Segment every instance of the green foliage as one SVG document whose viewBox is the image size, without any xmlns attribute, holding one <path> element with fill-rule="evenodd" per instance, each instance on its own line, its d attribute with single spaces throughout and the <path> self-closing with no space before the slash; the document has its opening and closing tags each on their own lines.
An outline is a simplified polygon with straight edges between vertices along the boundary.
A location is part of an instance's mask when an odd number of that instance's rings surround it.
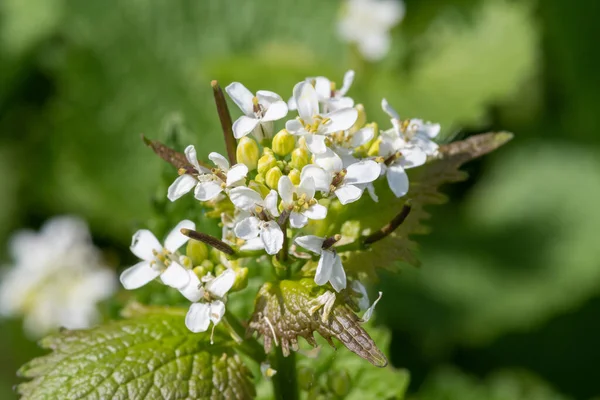
<svg viewBox="0 0 600 400">
<path fill-rule="evenodd" d="M 24 377 L 34 379 L 18 386 L 18 390 L 24 399 L 59 398 L 133 398 L 164 399 L 206 398 L 247 399 L 253 397 L 254 391 L 248 371 L 233 348 L 233 341 L 218 329 L 215 333 L 214 344 L 210 345 L 210 333 L 196 334 L 190 333 L 183 323 L 183 313 L 155 311 L 137 313 L 137 318 L 114 322 L 86 331 L 65 331 L 42 340 L 41 345 L 53 351 L 49 354 L 33 360 L 21 368 L 19 372 Z"/>
</svg>

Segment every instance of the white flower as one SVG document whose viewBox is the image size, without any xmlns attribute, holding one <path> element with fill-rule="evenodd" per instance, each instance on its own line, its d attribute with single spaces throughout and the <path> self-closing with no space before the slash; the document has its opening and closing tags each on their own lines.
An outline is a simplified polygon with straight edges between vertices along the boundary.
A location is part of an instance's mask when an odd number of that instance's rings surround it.
<svg viewBox="0 0 600 400">
<path fill-rule="evenodd" d="M 282 176 L 278 183 L 278 190 L 282 200 L 283 209 L 291 210 L 289 218 L 291 227 L 296 228 L 302 228 L 308 223 L 308 219 L 320 220 L 325 218 L 327 214 L 327 208 L 317 202 L 314 197 L 315 193 L 315 184 L 312 177 L 305 177 L 296 188 L 293 184 L 291 180 L 288 176 Z"/>
<path fill-rule="evenodd" d="M 342 87 L 338 90 L 335 89 L 335 83 L 324 76 L 306 78 L 306 82 L 310 83 L 314 82 L 314 87 L 317 93 L 319 103 L 323 106 L 323 111 L 326 112 L 333 111 L 344 108 L 350 108 L 354 106 L 354 99 L 345 96 L 349 90 L 354 80 L 355 74 L 353 70 L 349 70 L 344 75 Z M 288 102 L 289 109 L 293 110 L 297 110 L 297 104 L 295 98 L 291 97 Z"/>
<path fill-rule="evenodd" d="M 302 136 L 305 138 L 308 149 L 315 154 L 320 154 L 325 152 L 327 148 L 325 141 L 327 136 L 334 132 L 341 131 L 348 129 L 353 125 L 358 116 L 357 110 L 350 108 L 343 108 L 324 115 L 319 115 L 319 102 L 317 92 L 310 82 L 300 82 L 294 86 L 293 96 L 298 107 L 299 118 L 292 120 L 286 121 L 286 130 L 293 134 Z"/>
<path fill-rule="evenodd" d="M 193 167 L 194 171 L 186 171 L 175 180 L 168 189 L 168 196 L 169 200 L 174 201 L 178 199 L 195 187 L 195 198 L 201 201 L 207 201 L 213 199 L 227 188 L 230 188 L 242 184 L 248 172 L 247 166 L 241 163 L 237 164 L 230 168 L 228 160 L 218 153 L 212 151 L 209 155 L 209 159 L 217 166 L 212 171 L 199 165 L 196 152 L 194 146 L 190 145 L 185 150 L 185 154 L 188 161 Z"/>
<path fill-rule="evenodd" d="M 325 238 L 312 235 L 297 237 L 294 241 L 299 245 L 321 256 L 319 260 L 314 280 L 317 285 L 323 285 L 329 282 L 336 291 L 339 292 L 346 287 L 346 275 L 339 256 L 336 252 L 331 250 L 322 248 Z"/>
<path fill-rule="evenodd" d="M 15 263 L 4 271 L 0 280 L 0 315 L 8 317 L 15 316 L 24 316 L 25 331 L 32 337 L 38 337 L 60 327 L 71 329 L 79 329 L 88 328 L 98 321 L 99 315 L 96 306 L 98 302 L 109 297 L 117 288 L 117 280 L 115 274 L 103 264 L 99 252 L 92 243 L 86 223 L 77 217 L 62 216 L 54 218 L 45 223 L 40 232 L 20 231 L 13 235 L 9 243 L 9 251 Z"/>
<path fill-rule="evenodd" d="M 389 31 L 403 19 L 404 15 L 404 4 L 399 0 L 348 0 L 345 5 L 342 18 L 338 22 L 338 32 L 342 39 L 348 42 L 357 44 L 358 49 L 365 58 L 371 61 L 376 61 L 381 59 L 388 53 L 391 42 L 391 36 Z"/>
<path fill-rule="evenodd" d="M 234 122 L 233 126 L 234 138 L 239 139 L 247 135 L 252 132 L 259 141 L 266 137 L 269 138 L 272 136 L 273 128 L 272 122 L 280 119 L 286 116 L 288 111 L 287 105 L 280 96 L 273 92 L 262 90 L 258 90 L 255 97 L 242 83 L 235 82 L 225 87 L 228 94 L 245 115 L 241 116 Z"/>
<path fill-rule="evenodd" d="M 377 304 L 380 300 L 382 296 L 381 290 L 378 294 L 378 298 L 371 304 L 370 304 L 368 295 L 365 287 L 362 283 L 357 280 L 353 280 L 351 284 L 351 288 L 362 296 L 358 300 L 358 305 L 359 309 L 365 312 L 362 318 L 363 322 L 368 322 L 372 316 L 372 315 Z"/>
<path fill-rule="evenodd" d="M 252 212 L 256 215 L 251 215 L 243 219 L 235 225 L 234 232 L 237 237 L 255 244 L 256 238 L 260 238 L 267 253 L 271 255 L 278 253 L 281 249 L 283 245 L 284 234 L 277 222 L 272 219 L 280 215 L 277 206 L 278 197 L 276 190 L 271 190 L 264 200 L 259 193 L 246 187 L 238 187 L 231 190 L 229 195 L 232 202 L 236 207 L 244 211 Z"/>
<path fill-rule="evenodd" d="M 188 220 L 183 220 L 168 234 L 163 247 L 153 233 L 148 230 L 139 230 L 133 236 L 130 250 L 142 261 L 122 272 L 120 279 L 124 288 L 130 290 L 143 286 L 159 276 L 164 284 L 180 290 L 186 296 L 186 288 L 195 275 L 181 265 L 179 256 L 174 253 L 190 239 L 179 231 L 183 228 L 194 230 L 196 225 Z"/>
<path fill-rule="evenodd" d="M 211 320 L 215 326 L 220 322 L 225 312 L 225 305 L 223 298 L 235 283 L 236 275 L 234 271 L 228 268 L 216 278 L 211 279 L 198 289 L 201 294 L 200 298 L 205 300 L 191 304 L 185 319 L 185 324 L 188 329 L 195 333 L 208 331 Z"/>
<path fill-rule="evenodd" d="M 362 160 L 350 165 L 344 169 L 341 158 L 328 148 L 325 153 L 315 158 L 315 164 L 310 164 L 304 167 L 301 173 L 301 180 L 311 176 L 315 183 L 315 188 L 325 193 L 333 192 L 341 204 L 347 204 L 358 200 L 362 195 L 367 184 L 374 181 L 380 176 L 381 168 L 379 164 L 372 160 Z"/>
</svg>

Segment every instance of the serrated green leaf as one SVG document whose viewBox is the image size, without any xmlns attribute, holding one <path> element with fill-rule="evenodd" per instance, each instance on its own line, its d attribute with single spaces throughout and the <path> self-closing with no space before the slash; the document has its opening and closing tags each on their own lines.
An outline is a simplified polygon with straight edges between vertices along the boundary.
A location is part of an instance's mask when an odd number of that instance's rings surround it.
<svg viewBox="0 0 600 400">
<path fill-rule="evenodd" d="M 138 318 L 114 322 L 89 330 L 65 331 L 41 340 L 41 346 L 53 351 L 49 354 L 31 361 L 19 370 L 19 375 L 33 380 L 18 385 L 18 392 L 26 399 L 58 398 L 121 399 L 193 399 L 247 399 L 255 396 L 249 372 L 233 349 L 233 341 L 223 332 L 216 330 L 213 345 L 210 344 L 210 333 L 194 334 L 187 329 L 181 316 L 160 313 L 158 308 L 146 313 L 138 313 Z"/>
</svg>

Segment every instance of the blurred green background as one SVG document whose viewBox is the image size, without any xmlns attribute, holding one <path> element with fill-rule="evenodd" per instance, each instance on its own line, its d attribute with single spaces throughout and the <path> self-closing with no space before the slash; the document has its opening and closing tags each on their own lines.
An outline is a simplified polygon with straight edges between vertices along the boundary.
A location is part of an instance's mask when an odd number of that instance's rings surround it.
<svg viewBox="0 0 600 400">
<path fill-rule="evenodd" d="M 385 125 L 387 120 L 378 105 L 383 96 L 403 115 L 442 122 L 444 140 L 490 130 L 510 130 L 517 137 L 500 151 L 467 165 L 471 180 L 445 189 L 452 201 L 432 210 L 431 235 L 419 237 L 421 269 L 404 267 L 400 275 L 385 275 L 379 286 L 385 293 L 377 312 L 377 322 L 392 328 L 392 362 L 411 371 L 410 394 L 416 399 L 589 399 L 600 394 L 597 383 L 600 354 L 600 251 L 598 230 L 600 223 L 600 137 L 597 127 L 600 85 L 597 20 L 600 4 L 594 1 L 406 0 L 406 19 L 393 30 L 393 48 L 385 59 L 372 65 L 361 60 L 357 52 L 337 37 L 335 24 L 341 2 L 317 0 L 170 0 L 88 1 L 66 0 L 1 0 L 0 5 L 0 188 L 0 258 L 8 263 L 5 243 L 11 232 L 23 226 L 37 228 L 50 216 L 70 212 L 88 219 L 95 239 L 115 267 L 132 261 L 127 249 L 132 231 L 153 217 L 152 202 L 161 180 L 161 161 L 141 143 L 140 133 L 161 140 L 166 121 L 180 117 L 188 127 L 182 142 L 195 144 L 201 154 L 224 149 L 209 82 L 217 78 L 223 86 L 236 79 L 252 89 L 274 90 L 287 99 L 294 84 L 306 76 L 324 75 L 339 82 L 347 69 L 354 68 L 358 76 L 349 95 L 365 105 L 369 118 Z M 0 321 L 0 399 L 12 399 L 16 368 L 40 352 L 21 332 L 21 321 Z"/>
</svg>

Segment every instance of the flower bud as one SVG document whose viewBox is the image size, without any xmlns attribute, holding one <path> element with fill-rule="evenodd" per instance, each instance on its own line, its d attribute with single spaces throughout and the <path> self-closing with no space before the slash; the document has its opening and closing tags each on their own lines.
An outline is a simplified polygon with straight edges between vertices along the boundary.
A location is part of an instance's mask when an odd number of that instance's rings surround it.
<svg viewBox="0 0 600 400">
<path fill-rule="evenodd" d="M 235 270 L 236 278 L 235 282 L 232 288 L 232 291 L 238 291 L 246 288 L 248 283 L 248 272 L 249 274 L 248 268 L 237 268 L 239 269 Z"/>
<path fill-rule="evenodd" d="M 289 172 L 288 176 L 291 181 L 294 185 L 299 185 L 300 181 L 301 172 L 297 169 L 293 169 Z"/>
<path fill-rule="evenodd" d="M 354 108 L 358 111 L 358 115 L 357 119 L 350 129 L 349 130 L 350 133 L 353 133 L 357 131 L 362 128 L 365 124 L 367 119 L 366 117 L 366 113 L 363 105 L 361 104 L 357 104 Z"/>
<path fill-rule="evenodd" d="M 251 181 L 248 186 L 249 188 L 254 190 L 261 194 L 263 198 L 267 196 L 269 194 L 270 190 L 270 189 L 266 187 L 264 183 L 265 183 L 264 175 L 263 174 L 259 174 L 255 179 L 255 181 Z"/>
<path fill-rule="evenodd" d="M 237 161 L 246 165 L 250 171 L 256 169 L 259 157 L 259 149 L 256 141 L 249 137 L 246 136 L 241 138 L 238 144 L 236 151 L 236 155 Z"/>
<path fill-rule="evenodd" d="M 221 264 L 219 264 L 215 266 L 214 271 L 214 276 L 216 277 L 223 273 L 227 268 Z"/>
<path fill-rule="evenodd" d="M 277 161 L 273 154 L 269 152 L 265 151 L 258 161 L 258 172 L 264 175 L 267 171 L 276 166 L 277 162 Z"/>
<path fill-rule="evenodd" d="M 289 133 L 285 129 L 281 129 L 274 137 L 272 143 L 272 149 L 274 153 L 280 156 L 284 156 L 290 153 L 294 150 L 295 146 L 295 137 Z"/>
<path fill-rule="evenodd" d="M 186 254 L 191 260 L 193 265 L 201 265 L 203 261 L 207 259 L 209 255 L 209 250 L 206 244 L 202 242 L 192 239 L 190 239 L 187 244 L 186 250 Z"/>
<path fill-rule="evenodd" d="M 300 170 L 310 162 L 309 152 L 304 148 L 297 148 L 292 151 L 291 158 L 289 165 L 293 168 Z"/>
<path fill-rule="evenodd" d="M 265 181 L 268 187 L 277 190 L 279 180 L 282 176 L 283 175 L 281 170 L 277 167 L 272 167 L 274 168 L 269 169 L 265 176 Z"/>
</svg>

